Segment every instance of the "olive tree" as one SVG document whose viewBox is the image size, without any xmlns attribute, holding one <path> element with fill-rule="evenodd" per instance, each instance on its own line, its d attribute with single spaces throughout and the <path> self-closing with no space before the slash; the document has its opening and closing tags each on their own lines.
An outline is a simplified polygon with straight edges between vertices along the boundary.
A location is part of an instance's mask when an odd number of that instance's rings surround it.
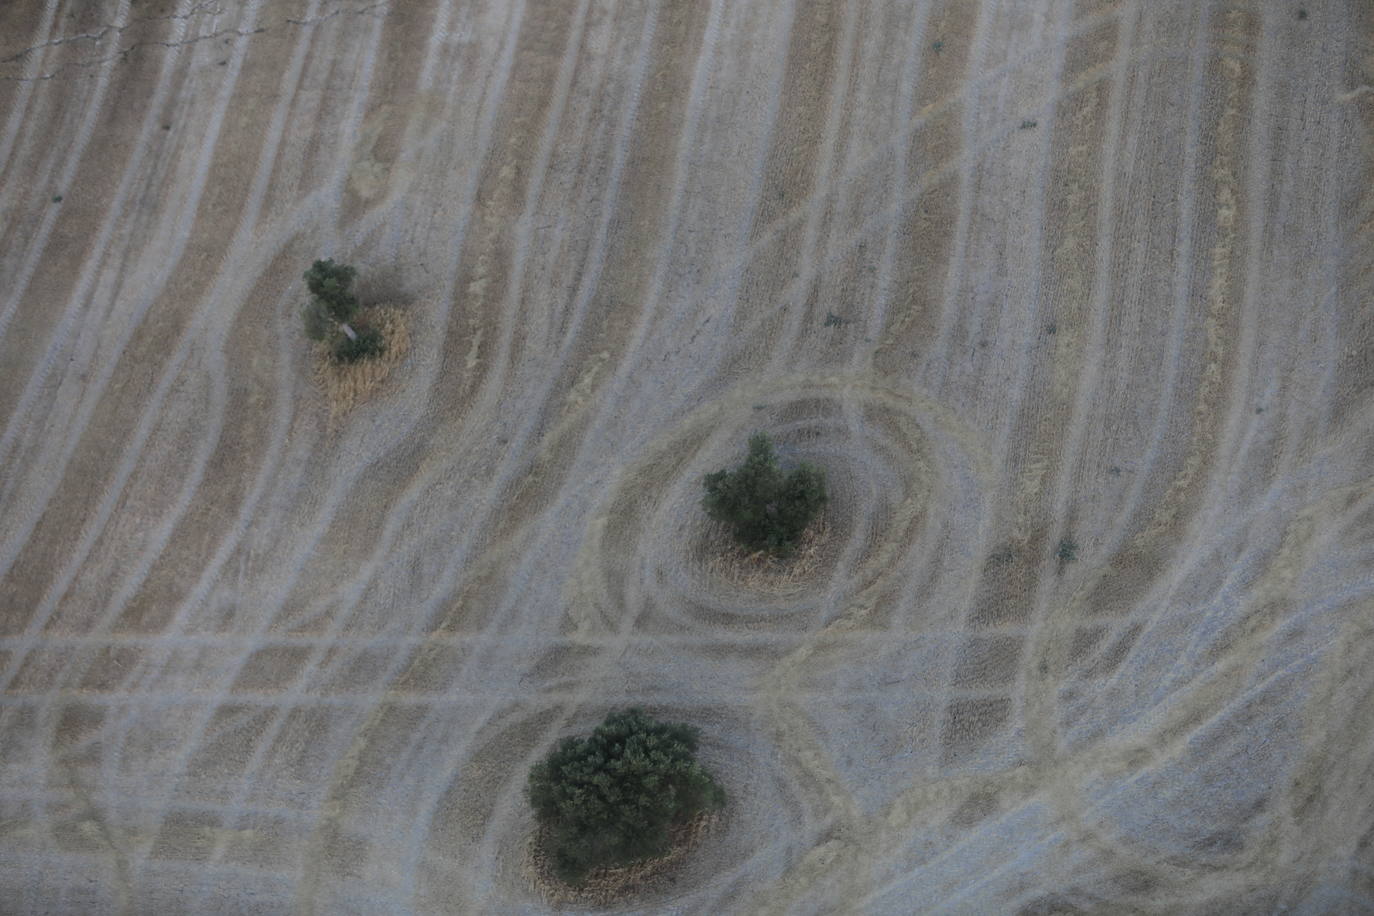
<svg viewBox="0 0 1374 916">
<path fill-rule="evenodd" d="M 806 528 L 820 513 L 827 501 L 824 472 L 804 462 L 787 473 L 780 469 L 770 437 L 759 431 L 750 437 L 747 457 L 737 469 L 716 471 L 705 476 L 703 507 L 710 517 L 729 526 L 737 541 L 750 549 L 768 551 L 778 556 L 786 556 L 792 553 Z"/>
<path fill-rule="evenodd" d="M 579 883 L 592 868 L 626 864 L 667 854 L 670 847 L 670 828 L 725 802 L 725 792 L 695 758 L 700 732 L 687 724 L 662 722 L 635 708 L 611 713 L 589 736 L 564 739 L 530 771 L 526 792 L 538 822 L 546 828 L 546 846 L 555 874 L 567 882 Z"/>
<path fill-rule="evenodd" d="M 315 261 L 303 277 L 313 298 L 304 311 L 304 319 L 307 336 L 315 340 L 337 338 L 334 348 L 335 358 L 348 362 L 380 354 L 385 346 L 379 331 L 366 328 L 355 330 L 352 325 L 359 306 L 350 288 L 357 272 L 352 266 L 337 264 L 331 259 Z"/>
</svg>

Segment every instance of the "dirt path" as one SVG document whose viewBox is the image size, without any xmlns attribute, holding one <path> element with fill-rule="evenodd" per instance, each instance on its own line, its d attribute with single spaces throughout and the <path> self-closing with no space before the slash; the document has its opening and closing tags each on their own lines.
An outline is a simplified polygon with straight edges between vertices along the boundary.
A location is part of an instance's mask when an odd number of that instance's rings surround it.
<svg viewBox="0 0 1374 916">
<path fill-rule="evenodd" d="M 707 844 L 667 883 L 619 909 L 687 913 L 1234 913 L 1374 911 L 1374 654 L 1374 161 L 1374 12 L 1357 0 L 1288 5 L 1250 0 L 894 0 L 880 3 L 363 0 L 18 0 L 0 5 L 0 639 L 0 890 L 15 913 L 547 913 L 520 864 L 531 826 L 522 778 L 551 743 L 630 703 L 695 724 L 733 802 Z M 717 561 L 698 505 L 700 476 L 733 460 L 756 428 L 830 473 L 826 535 L 799 576 L 742 580 Z M 364 296 L 405 310 L 411 350 L 374 397 L 332 424 L 298 327 L 302 267 L 319 255 L 356 263 Z"/>
</svg>

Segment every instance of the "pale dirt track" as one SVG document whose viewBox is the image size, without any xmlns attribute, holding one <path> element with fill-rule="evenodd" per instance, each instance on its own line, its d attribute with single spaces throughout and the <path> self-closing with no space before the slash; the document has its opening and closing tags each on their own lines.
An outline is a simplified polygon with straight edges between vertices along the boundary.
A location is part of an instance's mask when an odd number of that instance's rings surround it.
<svg viewBox="0 0 1374 916">
<path fill-rule="evenodd" d="M 672 882 L 628 909 L 680 913 L 1225 914 L 1374 912 L 1374 9 L 1361 0 L 610 3 L 585 0 L 11 0 L 0 7 L 0 909 L 7 913 L 545 913 L 520 868 L 531 823 L 520 792 L 528 765 L 554 741 L 631 702 L 695 724 L 733 802 L 721 825 Z M 701 475 L 734 459 L 756 428 L 830 472 L 829 536 L 805 579 L 756 587 L 724 577 L 697 506 Z M 368 301 L 402 304 L 410 351 L 372 399 L 332 423 L 297 323 L 304 266 L 325 254 L 357 264 Z"/>
</svg>

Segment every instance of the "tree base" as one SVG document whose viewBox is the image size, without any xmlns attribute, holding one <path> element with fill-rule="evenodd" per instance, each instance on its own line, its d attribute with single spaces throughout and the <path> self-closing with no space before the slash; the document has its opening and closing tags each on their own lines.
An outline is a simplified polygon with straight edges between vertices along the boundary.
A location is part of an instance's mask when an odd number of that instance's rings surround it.
<svg viewBox="0 0 1374 916">
<path fill-rule="evenodd" d="M 738 544 L 723 524 L 719 525 L 711 543 L 724 545 L 712 548 L 705 559 L 705 565 L 712 576 L 735 587 L 751 591 L 783 595 L 800 591 L 822 564 L 830 533 L 827 519 L 823 516 L 807 527 L 791 555 L 779 557 L 766 550 L 755 550 Z"/>
<path fill-rule="evenodd" d="M 386 348 L 378 357 L 343 363 L 334 357 L 332 346 L 326 342 L 317 342 L 312 347 L 312 360 L 316 382 L 325 394 L 329 407 L 330 426 L 334 428 L 347 413 L 374 393 L 404 357 L 409 347 L 409 333 L 404 314 L 400 308 L 381 306 L 361 310 L 358 324 L 380 331 Z"/>
<path fill-rule="evenodd" d="M 721 815 L 717 812 L 706 812 L 670 829 L 670 851 L 664 856 L 617 867 L 603 867 L 590 870 L 582 883 L 573 886 L 557 878 L 546 850 L 546 830 L 538 828 L 527 844 L 524 866 L 530 882 L 549 906 L 595 907 L 608 905 L 636 895 L 653 892 L 673 883 L 675 873 L 691 853 L 700 845 L 719 822 Z"/>
</svg>

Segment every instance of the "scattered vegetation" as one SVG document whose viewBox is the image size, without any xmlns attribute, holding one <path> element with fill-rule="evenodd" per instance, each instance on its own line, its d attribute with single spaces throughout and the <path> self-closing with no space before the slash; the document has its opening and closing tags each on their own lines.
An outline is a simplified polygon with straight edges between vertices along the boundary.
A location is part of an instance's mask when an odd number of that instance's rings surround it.
<svg viewBox="0 0 1374 916">
<path fill-rule="evenodd" d="M 371 328 L 361 328 L 356 332 L 356 336 L 352 338 L 346 337 L 338 343 L 334 350 L 335 358 L 343 362 L 352 362 L 381 355 L 385 349 L 383 338 L 380 332 Z"/>
<path fill-rule="evenodd" d="M 350 362 L 337 356 L 329 342 L 316 342 L 313 346 L 315 353 L 312 366 L 317 385 L 326 398 L 329 408 L 329 425 L 334 428 L 354 407 L 367 400 L 403 361 L 409 349 L 409 328 L 402 309 L 388 306 L 374 306 L 360 310 L 360 320 L 365 321 L 366 327 L 359 327 L 360 346 L 366 346 L 367 330 L 375 330 L 386 346 L 379 355 Z"/>
<path fill-rule="evenodd" d="M 571 884 L 580 883 L 593 868 L 622 865 L 666 855 L 671 850 L 670 829 L 725 803 L 725 792 L 695 758 L 700 732 L 690 725 L 658 721 L 637 708 L 611 713 L 588 737 L 568 737 L 531 770 L 526 792 L 538 821 L 546 830 L 547 853 L 558 878 Z"/>
<path fill-rule="evenodd" d="M 1067 563 L 1072 562 L 1077 559 L 1078 545 L 1071 538 L 1065 537 L 1059 543 L 1056 550 L 1056 557 L 1059 563 L 1061 570 Z"/>
<path fill-rule="evenodd" d="M 1033 119 L 1024 119 L 1020 125 L 1020 129 L 1029 129 L 1034 128 L 1038 125 L 1038 121 Z"/>
<path fill-rule="evenodd" d="M 326 259 L 315 261 L 304 275 L 312 299 L 303 312 L 306 334 L 311 340 L 330 341 L 334 357 L 341 362 L 352 362 L 381 355 L 385 349 L 385 341 L 379 330 L 353 326 L 359 305 L 350 288 L 356 275 L 355 268 Z"/>
<path fill-rule="evenodd" d="M 823 323 L 823 327 L 840 327 L 848 323 L 848 320 L 838 315 L 828 312 Z"/>
<path fill-rule="evenodd" d="M 1015 553 L 1013 549 L 1010 545 L 1006 545 L 989 555 L 987 561 L 987 565 L 994 568 L 1007 565 L 1015 561 Z"/>
<path fill-rule="evenodd" d="M 792 553 L 806 528 L 820 513 L 827 501 L 824 472 L 804 462 L 786 474 L 779 467 L 770 437 L 760 432 L 750 437 L 748 454 L 743 464 L 734 470 L 720 470 L 705 476 L 703 506 L 709 517 L 729 525 L 735 538 L 746 547 L 756 550 L 766 550 L 777 556 L 786 556 Z"/>
</svg>

